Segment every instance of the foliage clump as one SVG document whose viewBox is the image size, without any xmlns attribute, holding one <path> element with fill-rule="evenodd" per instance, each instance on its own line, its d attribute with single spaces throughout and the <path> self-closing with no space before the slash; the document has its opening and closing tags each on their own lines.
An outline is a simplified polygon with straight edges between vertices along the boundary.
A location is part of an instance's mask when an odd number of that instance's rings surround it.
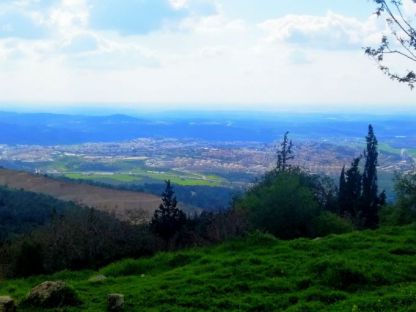
<svg viewBox="0 0 416 312">
<path fill-rule="evenodd" d="M 336 189 L 331 181 L 321 176 L 309 173 L 288 162 L 294 158 L 292 141 L 288 140 L 288 132 L 286 132 L 277 154 L 278 159 L 276 167 L 250 188 L 245 195 L 234 203 L 234 209 L 246 216 L 252 229 L 256 229 L 268 232 L 281 239 L 291 239 L 299 237 L 312 237 L 329 234 L 334 228 L 337 233 L 352 228 L 333 213 L 337 211 L 336 202 Z"/>
<path fill-rule="evenodd" d="M 403 174 L 397 174 L 396 177 L 395 188 L 397 197 L 395 205 L 389 205 L 385 207 L 381 210 L 381 221 L 383 225 L 404 225 L 409 224 L 416 221 L 416 172 L 410 172 Z"/>
<path fill-rule="evenodd" d="M 312 192 L 303 179 L 301 173 L 289 172 L 284 172 L 273 176 L 269 175 L 266 179 L 247 192 L 243 199 L 236 203 L 236 208 L 244 212 L 247 216 L 253 228 L 266 231 L 280 238 L 289 239 L 304 236 L 314 236 L 313 221 L 319 214 L 320 208 L 315 200 Z"/>
</svg>

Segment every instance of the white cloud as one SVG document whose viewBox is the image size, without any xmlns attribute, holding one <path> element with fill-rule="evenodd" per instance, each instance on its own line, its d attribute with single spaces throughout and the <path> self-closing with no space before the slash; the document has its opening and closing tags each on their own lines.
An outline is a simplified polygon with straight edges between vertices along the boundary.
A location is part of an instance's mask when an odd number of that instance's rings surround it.
<svg viewBox="0 0 416 312">
<path fill-rule="evenodd" d="M 285 42 L 297 45 L 309 46 L 309 47 L 325 49 L 340 49 L 359 48 L 374 41 L 376 37 L 379 41 L 382 25 L 375 16 L 371 17 L 366 21 L 361 21 L 355 18 L 347 17 L 330 12 L 323 16 L 299 15 L 289 15 L 276 19 L 263 22 L 258 26 L 268 34 L 267 39 L 270 42 Z"/>
<path fill-rule="evenodd" d="M 233 31 L 240 32 L 245 31 L 246 25 L 244 21 L 240 19 L 227 19 L 224 15 L 220 14 L 216 14 L 214 15 L 204 16 L 190 17 L 183 20 L 180 26 L 180 29 L 189 30 L 193 32 L 200 33 L 220 33 L 229 31 Z"/>
<path fill-rule="evenodd" d="M 70 54 L 75 53 L 82 53 L 86 52 L 95 51 L 100 48 L 101 41 L 99 36 L 94 33 L 88 32 L 80 32 L 62 41 L 61 47 L 60 47 L 62 51 Z"/>
<path fill-rule="evenodd" d="M 87 28 L 88 23 L 89 19 L 89 9 L 86 0 L 62 0 L 59 6 L 52 8 L 44 19 L 44 23 L 48 25 L 52 29 L 56 30 L 60 35 L 69 36 L 78 31 Z"/>
<path fill-rule="evenodd" d="M 415 18 L 416 16 L 416 4 L 415 0 L 403 0 L 404 11 L 405 15 L 410 16 L 408 17 Z"/>
<path fill-rule="evenodd" d="M 187 7 L 188 1 L 189 0 L 169 0 L 170 3 L 173 8 L 177 9 L 181 9 Z"/>
<path fill-rule="evenodd" d="M 48 29 L 48 36 L 34 39 L 0 38 L 0 102 L 9 101 L 104 102 L 154 103 L 169 103 L 192 106 L 199 103 L 221 107 L 236 104 L 251 108 L 257 103 L 273 106 L 308 103 L 354 103 L 395 101 L 399 97 L 403 103 L 413 101 L 408 89 L 400 87 L 386 79 L 364 55 L 360 48 L 366 43 L 379 41 L 379 31 L 384 25 L 374 17 L 364 21 L 330 12 L 323 16 L 301 15 L 290 15 L 266 21 L 258 25 L 239 17 L 230 17 L 223 12 L 219 0 L 169 0 L 173 9 L 189 13 L 174 23 L 152 31 L 123 34 L 112 29 L 98 30 L 91 26 L 91 9 L 88 0 L 61 0 L 44 10 L 35 5 L 36 0 L 21 0 L 18 6 L 38 24 Z"/>
<path fill-rule="evenodd" d="M 191 14 L 199 14 L 208 15 L 215 14 L 219 12 L 221 7 L 217 0 L 168 0 L 170 4 L 174 9 L 179 10 L 184 9 L 188 10 Z"/>
</svg>

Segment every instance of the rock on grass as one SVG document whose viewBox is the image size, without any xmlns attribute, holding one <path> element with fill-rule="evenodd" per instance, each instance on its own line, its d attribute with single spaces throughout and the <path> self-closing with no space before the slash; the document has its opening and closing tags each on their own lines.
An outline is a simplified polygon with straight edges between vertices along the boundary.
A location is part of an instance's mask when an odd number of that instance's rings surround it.
<svg viewBox="0 0 416 312">
<path fill-rule="evenodd" d="M 24 303 L 32 306 L 44 308 L 53 308 L 67 306 L 74 306 L 80 304 L 80 301 L 77 296 L 74 290 L 68 286 L 62 281 L 46 281 L 33 288 L 29 293 Z"/>
<path fill-rule="evenodd" d="M 11 297 L 7 296 L 0 296 L 0 312 L 15 312 L 16 310 L 15 304 L 13 299 Z"/>
</svg>

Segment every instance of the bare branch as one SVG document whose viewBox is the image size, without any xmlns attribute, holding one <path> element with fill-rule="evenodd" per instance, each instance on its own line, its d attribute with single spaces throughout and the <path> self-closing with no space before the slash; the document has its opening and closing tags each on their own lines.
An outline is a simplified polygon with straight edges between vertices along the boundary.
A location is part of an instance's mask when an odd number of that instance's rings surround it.
<svg viewBox="0 0 416 312">
<path fill-rule="evenodd" d="M 400 51 L 396 50 L 390 50 L 386 52 L 383 53 L 386 54 L 398 54 L 407 58 L 412 61 L 416 62 L 416 58 L 414 58 Z"/>
<path fill-rule="evenodd" d="M 370 47 L 365 48 L 365 53 L 373 59 L 378 65 L 381 71 L 393 80 L 403 83 L 407 83 L 412 90 L 416 84 L 416 70 L 408 70 L 404 73 L 395 72 L 388 66 L 384 64 L 386 55 L 397 55 L 413 63 L 416 63 L 416 27 L 413 20 L 409 20 L 403 13 L 402 6 L 402 1 L 398 0 L 372 0 L 378 5 L 375 14 L 379 17 L 384 17 L 390 29 L 390 35 L 383 35 L 380 45 L 376 48 Z"/>
</svg>

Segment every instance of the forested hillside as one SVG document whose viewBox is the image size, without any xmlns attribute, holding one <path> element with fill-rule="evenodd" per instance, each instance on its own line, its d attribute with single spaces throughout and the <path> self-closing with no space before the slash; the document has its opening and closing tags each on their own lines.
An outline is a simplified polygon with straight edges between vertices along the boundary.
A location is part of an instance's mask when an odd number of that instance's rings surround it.
<svg viewBox="0 0 416 312">
<path fill-rule="evenodd" d="M 61 201 L 53 197 L 37 193 L 28 192 L 22 190 L 10 189 L 6 187 L 0 187 L 0 241 L 7 239 L 19 234 L 29 233 L 38 227 L 46 224 L 50 222 L 52 218 L 65 214 L 72 210 L 75 211 L 80 208 L 73 203 Z"/>
</svg>

